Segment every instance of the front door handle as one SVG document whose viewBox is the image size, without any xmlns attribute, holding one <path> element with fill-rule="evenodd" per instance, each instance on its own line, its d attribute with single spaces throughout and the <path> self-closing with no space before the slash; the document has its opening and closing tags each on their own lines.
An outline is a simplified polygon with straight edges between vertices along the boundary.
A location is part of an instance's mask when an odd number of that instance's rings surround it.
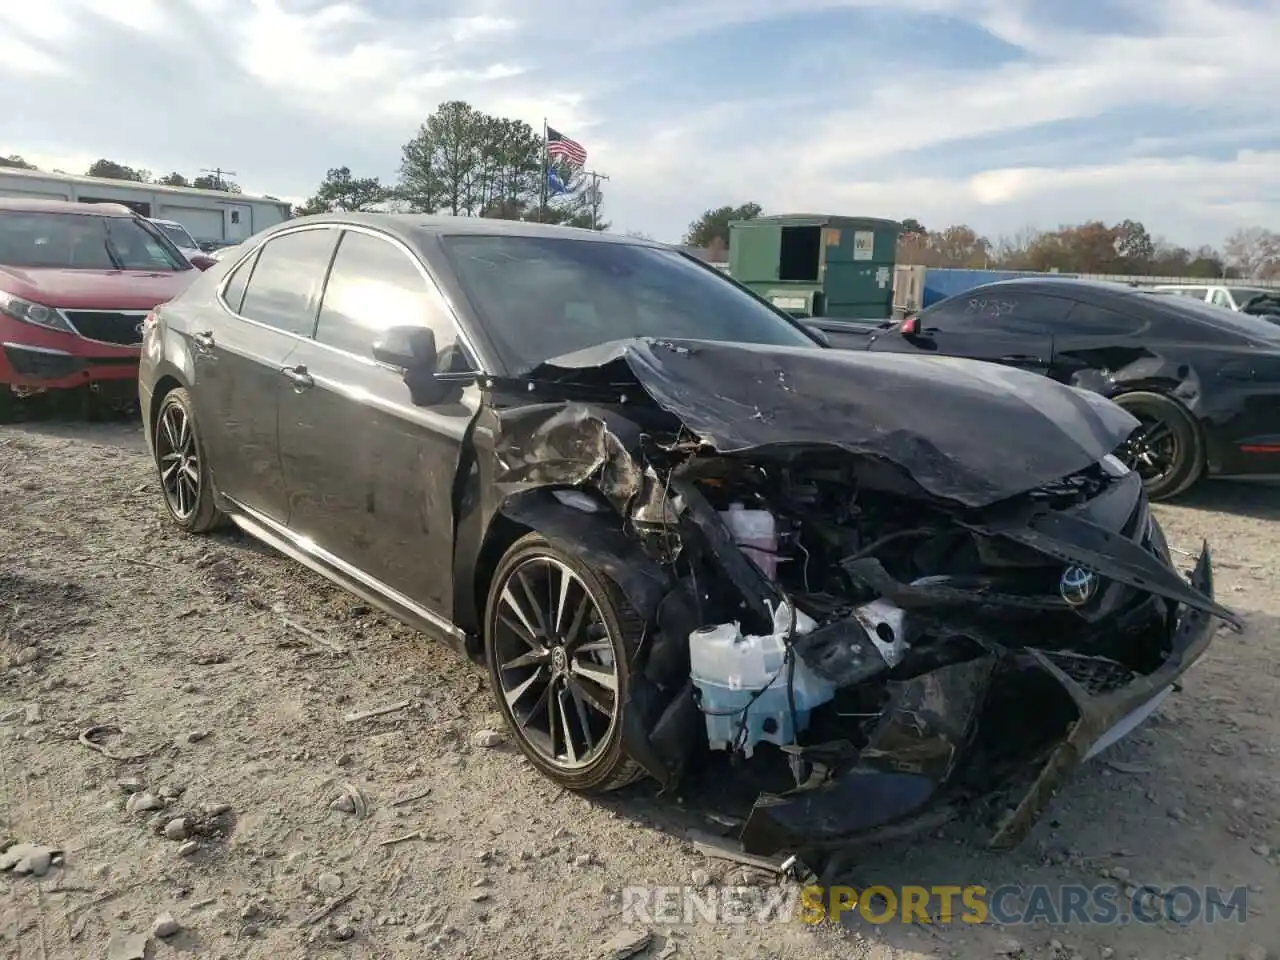
<svg viewBox="0 0 1280 960">
<path fill-rule="evenodd" d="M 1013 354 L 1003 356 L 999 358 L 999 362 L 1006 363 L 1039 364 L 1043 363 L 1042 359 L 1038 356 L 1030 355 Z"/>
<path fill-rule="evenodd" d="M 209 330 L 195 333 L 192 338 L 197 348 L 207 351 L 213 349 L 214 345 L 213 331 Z"/>
<path fill-rule="evenodd" d="M 281 373 L 293 383 L 295 391 L 299 392 L 314 386 L 314 380 L 307 370 L 306 365 L 298 365 L 294 367 L 286 367 L 282 369 Z"/>
</svg>

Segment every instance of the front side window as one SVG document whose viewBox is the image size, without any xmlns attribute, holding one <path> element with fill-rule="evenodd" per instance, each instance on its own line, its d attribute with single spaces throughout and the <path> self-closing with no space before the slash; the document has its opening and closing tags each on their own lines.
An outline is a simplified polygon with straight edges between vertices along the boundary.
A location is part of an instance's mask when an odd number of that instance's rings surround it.
<svg viewBox="0 0 1280 960">
<path fill-rule="evenodd" d="M 438 295 L 430 287 L 418 267 L 406 253 L 388 241 L 357 231 L 343 232 L 324 291 L 315 335 L 316 341 L 371 360 L 373 345 L 390 326 L 426 327 L 432 329 L 439 358 L 439 372 L 472 370 L 476 366 L 459 346 L 457 328 Z"/>
<path fill-rule="evenodd" d="M 116 270 L 176 272 L 192 268 L 172 245 L 134 219 L 75 213 L 55 213 L 19 211 L 0 211 L 0 264 L 27 269 L 55 269 Z"/>
<path fill-rule="evenodd" d="M 337 232 L 332 229 L 309 229 L 283 235 L 267 241 L 258 253 L 239 313 L 246 318 L 293 334 L 310 337 L 313 333 L 321 289 Z"/>
<path fill-rule="evenodd" d="M 980 289 L 956 294 L 923 311 L 919 317 L 920 328 L 926 332 L 931 328 L 944 332 L 989 333 L 1048 334 L 1065 319 L 1073 304 L 1064 298 L 1014 290 Z"/>
<path fill-rule="evenodd" d="M 467 234 L 442 237 L 442 244 L 465 295 L 496 344 L 506 365 L 516 371 L 526 371 L 549 359 L 613 341 L 638 337 L 693 339 L 818 348 L 818 343 L 798 326 L 715 271 L 693 262 L 679 252 L 637 244 L 545 237 Z"/>
</svg>

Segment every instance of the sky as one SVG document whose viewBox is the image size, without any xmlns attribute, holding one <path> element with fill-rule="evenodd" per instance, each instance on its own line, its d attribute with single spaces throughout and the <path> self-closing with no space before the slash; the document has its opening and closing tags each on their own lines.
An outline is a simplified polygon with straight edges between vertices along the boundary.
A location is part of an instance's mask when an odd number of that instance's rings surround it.
<svg viewBox="0 0 1280 960">
<path fill-rule="evenodd" d="M 965 222 L 991 238 L 1091 219 L 1143 221 L 1153 235 L 1184 245 L 1215 244 L 1244 225 L 1280 228 L 1280 56 L 1280 0 L 622 0 L 346 0 L 13 0 L 0 5 L 0 155 L 18 153 L 40 166 L 81 173 L 98 156 L 156 172 L 231 169 L 245 191 L 298 200 L 309 196 L 330 166 L 395 182 L 401 148 L 440 101 L 462 99 L 487 112 L 526 120 L 540 131 L 544 119 L 588 148 L 588 167 L 606 175 L 603 215 L 614 227 L 674 242 L 705 208 L 756 201 L 769 213 L 809 212 L 919 220 L 932 229 Z"/>
</svg>

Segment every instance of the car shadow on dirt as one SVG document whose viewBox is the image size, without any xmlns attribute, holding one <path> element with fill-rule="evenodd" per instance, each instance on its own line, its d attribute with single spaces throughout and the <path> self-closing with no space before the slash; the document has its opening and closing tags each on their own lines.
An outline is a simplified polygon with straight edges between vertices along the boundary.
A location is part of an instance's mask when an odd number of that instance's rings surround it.
<svg viewBox="0 0 1280 960">
<path fill-rule="evenodd" d="M 1209 512 L 1224 512 L 1266 521 L 1280 520 L 1280 478 L 1267 478 L 1255 479 L 1215 479 L 1202 482 L 1182 496 L 1168 502 L 1168 506 L 1180 507 Z"/>
</svg>

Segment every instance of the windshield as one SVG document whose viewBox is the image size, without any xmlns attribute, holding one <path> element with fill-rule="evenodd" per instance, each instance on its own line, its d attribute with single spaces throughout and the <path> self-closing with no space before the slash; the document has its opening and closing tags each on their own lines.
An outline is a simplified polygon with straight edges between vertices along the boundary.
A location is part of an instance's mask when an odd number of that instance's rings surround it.
<svg viewBox="0 0 1280 960">
<path fill-rule="evenodd" d="M 22 268 L 164 271 L 174 272 L 190 269 L 190 264 L 168 243 L 133 219 L 73 213 L 53 213 L 22 211 L 0 211 L 0 264 Z"/>
<path fill-rule="evenodd" d="M 176 245 L 180 248 L 195 249 L 199 246 L 185 228 L 178 224 L 166 224 L 156 223 L 155 225 Z"/>
<path fill-rule="evenodd" d="M 1208 303 L 1184 298 L 1166 298 L 1165 305 L 1168 310 L 1185 317 L 1210 324 L 1219 329 L 1256 339 L 1274 341 L 1280 338 L 1280 327 L 1261 318 L 1216 306 Z M 1143 290 L 1140 295 L 1147 296 L 1160 296 L 1158 294 Z"/>
<path fill-rule="evenodd" d="M 444 237 L 442 242 L 465 293 L 511 369 L 525 371 L 555 357 L 616 340 L 637 337 L 731 341 L 784 346 L 819 346 L 801 328 L 715 271 L 699 265 L 675 251 L 634 244 L 558 238 L 492 235 L 457 235 Z"/>
</svg>

